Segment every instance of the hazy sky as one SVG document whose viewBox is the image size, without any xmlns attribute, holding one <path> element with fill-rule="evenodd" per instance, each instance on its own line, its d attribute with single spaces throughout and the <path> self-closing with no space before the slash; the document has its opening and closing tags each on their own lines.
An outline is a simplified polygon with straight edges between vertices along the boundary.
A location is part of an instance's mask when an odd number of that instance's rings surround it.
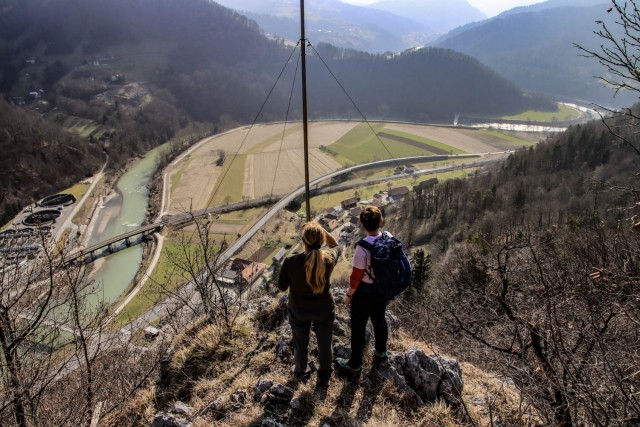
<svg viewBox="0 0 640 427">
<path fill-rule="evenodd" d="M 471 4 L 483 12 L 489 17 L 494 16 L 501 12 L 514 7 L 533 4 L 540 2 L 544 0 L 466 0 Z M 341 0 L 346 3 L 362 5 L 369 4 L 379 1 L 380 0 Z"/>
</svg>

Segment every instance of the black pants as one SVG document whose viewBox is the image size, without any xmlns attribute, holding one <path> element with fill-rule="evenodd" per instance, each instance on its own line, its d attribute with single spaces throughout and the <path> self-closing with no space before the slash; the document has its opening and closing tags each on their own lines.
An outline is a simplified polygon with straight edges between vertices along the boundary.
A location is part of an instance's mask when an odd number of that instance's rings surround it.
<svg viewBox="0 0 640 427">
<path fill-rule="evenodd" d="M 373 285 L 362 282 L 357 289 L 352 299 L 351 306 L 351 344 L 352 352 L 350 360 L 350 366 L 356 369 L 362 366 L 365 343 L 366 325 L 370 317 L 374 330 L 375 348 L 379 353 L 383 353 L 387 351 L 388 332 L 388 327 L 385 316 L 386 303 L 383 297 L 372 288 Z"/>
<path fill-rule="evenodd" d="M 329 378 L 332 371 L 332 342 L 333 326 L 335 315 L 335 310 L 333 305 L 311 310 L 288 305 L 288 314 L 289 320 L 292 330 L 294 345 L 294 373 L 304 373 L 308 368 L 308 349 L 311 326 L 315 332 L 318 345 L 318 378 Z"/>
</svg>

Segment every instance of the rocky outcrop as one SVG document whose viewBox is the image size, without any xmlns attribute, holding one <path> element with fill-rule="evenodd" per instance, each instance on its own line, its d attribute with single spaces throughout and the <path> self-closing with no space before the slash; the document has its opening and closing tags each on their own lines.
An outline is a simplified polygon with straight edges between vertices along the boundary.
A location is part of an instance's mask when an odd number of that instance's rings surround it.
<svg viewBox="0 0 640 427">
<path fill-rule="evenodd" d="M 417 404 L 432 403 L 439 399 L 454 405 L 458 405 L 463 388 L 462 371 L 457 361 L 440 356 L 430 356 L 421 350 L 410 350 L 405 352 L 391 352 L 389 361 L 377 366 L 377 374 L 381 377 L 392 382 L 404 397 Z"/>
<path fill-rule="evenodd" d="M 403 401 L 421 405 L 441 400 L 456 406 L 460 400 L 464 384 L 462 378 L 462 371 L 457 361 L 445 357 L 427 355 L 423 350 L 413 349 L 402 352 L 390 352 L 390 356 L 387 362 L 373 366 L 370 372 L 370 378 L 364 378 L 365 384 L 373 384 L 380 381 L 391 381 L 396 387 L 403 397 Z M 338 314 L 334 324 L 334 331 L 333 354 L 335 358 L 349 358 L 351 354 L 349 339 L 350 330 L 349 319 Z M 293 351 L 293 346 L 290 326 L 285 322 L 276 328 L 276 336 L 274 346 L 277 357 L 284 362 L 290 361 Z M 399 323 L 398 318 L 391 313 L 387 313 L 387 322 L 391 331 L 397 330 Z M 278 302 L 277 307 L 269 309 L 282 313 L 286 308 L 287 298 L 283 297 Z M 373 338 L 373 330 L 370 323 L 366 333 L 366 340 L 370 342 Z M 255 387 L 265 387 L 270 388 L 274 384 L 260 383 Z M 338 302 L 342 296 L 339 290 L 334 296 Z M 261 310 L 269 310 L 265 304 L 261 304 Z M 260 398 L 266 401 L 270 399 L 266 397 Z M 264 393 L 266 389 L 259 392 Z M 274 317 L 262 315 L 264 317 Z"/>
<path fill-rule="evenodd" d="M 186 419 L 193 416 L 195 412 L 194 408 L 178 400 L 173 406 L 170 413 L 162 412 L 156 414 L 152 422 L 151 427 L 189 427 L 192 423 Z"/>
</svg>

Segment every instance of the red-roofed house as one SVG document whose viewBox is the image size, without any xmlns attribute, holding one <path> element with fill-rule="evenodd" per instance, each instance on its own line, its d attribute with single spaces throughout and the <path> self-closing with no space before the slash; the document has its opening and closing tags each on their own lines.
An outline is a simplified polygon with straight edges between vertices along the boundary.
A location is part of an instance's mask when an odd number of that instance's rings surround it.
<svg viewBox="0 0 640 427">
<path fill-rule="evenodd" d="M 235 282 L 242 286 L 247 286 L 253 283 L 257 278 L 261 276 L 267 267 L 267 265 L 262 263 L 258 263 L 237 258 L 232 261 L 231 270 L 236 271 Z"/>
<path fill-rule="evenodd" d="M 340 222 L 338 220 L 334 219 L 329 221 L 328 221 L 326 225 L 325 224 L 325 229 L 330 232 L 334 230 L 338 227 L 340 226 Z"/>
</svg>

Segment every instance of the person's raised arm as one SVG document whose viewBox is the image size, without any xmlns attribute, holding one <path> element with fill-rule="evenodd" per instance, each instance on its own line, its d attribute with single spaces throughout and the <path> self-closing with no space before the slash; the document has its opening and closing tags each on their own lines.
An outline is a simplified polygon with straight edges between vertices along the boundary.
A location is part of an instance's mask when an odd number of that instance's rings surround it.
<svg viewBox="0 0 640 427">
<path fill-rule="evenodd" d="M 331 248 L 338 246 L 338 242 L 336 240 L 330 233 L 325 230 L 325 241 L 328 247 L 329 246 Z"/>
</svg>

